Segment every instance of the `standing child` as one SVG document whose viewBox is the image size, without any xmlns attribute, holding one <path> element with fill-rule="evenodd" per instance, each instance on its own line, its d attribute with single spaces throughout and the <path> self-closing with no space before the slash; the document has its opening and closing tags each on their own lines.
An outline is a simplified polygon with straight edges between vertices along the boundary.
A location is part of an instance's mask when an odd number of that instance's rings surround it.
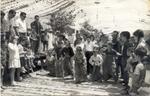
<svg viewBox="0 0 150 96">
<path fill-rule="evenodd" d="M 42 35 L 42 40 L 41 38 L 43 45 L 43 51 L 49 50 L 48 49 L 48 44 L 49 36 L 47 32 L 48 31 L 44 31 Z"/>
<path fill-rule="evenodd" d="M 101 77 L 102 79 L 101 75 L 102 71 L 102 61 L 103 63 L 102 55 L 98 54 L 98 47 L 94 47 L 93 52 L 93 54 L 90 59 L 89 62 L 93 67 L 92 77 L 92 81 L 100 81 L 101 83 Z"/>
<path fill-rule="evenodd" d="M 16 36 L 12 37 L 12 41 L 11 39 L 12 42 L 8 43 L 9 57 L 9 66 L 8 66 L 10 70 L 10 81 L 11 85 L 15 85 L 15 71 L 17 71 L 17 80 L 21 79 L 20 78 L 20 71 L 19 71 L 21 67 L 20 61 L 19 50 L 17 43 L 17 41 L 18 37 Z"/>
<path fill-rule="evenodd" d="M 116 82 L 117 77 L 116 79 L 115 70 L 115 61 L 114 63 L 115 59 L 114 56 L 118 54 L 119 56 L 119 53 L 118 53 L 112 49 L 112 42 L 108 42 L 107 47 L 107 48 L 105 51 L 104 50 L 105 54 L 103 65 L 103 77 L 105 81 L 110 80 L 108 79 L 113 78 Z"/>
<path fill-rule="evenodd" d="M 86 62 L 86 59 L 82 51 L 82 48 L 78 46 L 76 49 L 76 53 L 74 57 L 74 61 L 75 65 L 74 64 L 75 70 L 74 68 L 75 72 L 75 83 L 80 83 L 84 81 L 85 81 L 86 77 L 86 64 L 85 66 Z"/>
<path fill-rule="evenodd" d="M 132 82 L 133 80 L 132 85 L 132 89 L 131 87 L 132 94 L 131 92 L 132 95 L 130 96 L 134 95 L 132 96 L 137 96 L 138 92 L 138 90 L 142 85 L 144 83 L 146 72 L 145 66 L 143 62 L 142 61 L 144 56 L 146 56 L 147 52 L 147 50 L 142 47 L 138 48 L 135 50 L 136 59 L 138 60 L 138 64 L 137 64 L 133 73 Z"/>
<path fill-rule="evenodd" d="M 64 68 L 63 66 L 64 76 L 70 75 L 73 75 L 72 66 L 72 62 L 71 61 L 74 54 L 73 50 L 68 40 L 66 40 L 65 44 L 66 42 L 66 44 L 64 48 L 62 50 L 63 60 L 63 64 Z"/>
</svg>

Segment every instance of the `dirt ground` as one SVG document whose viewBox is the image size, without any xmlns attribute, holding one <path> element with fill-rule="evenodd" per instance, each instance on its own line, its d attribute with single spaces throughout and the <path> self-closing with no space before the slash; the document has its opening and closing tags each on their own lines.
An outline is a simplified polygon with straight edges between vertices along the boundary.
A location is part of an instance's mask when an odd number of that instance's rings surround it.
<svg viewBox="0 0 150 96">
<path fill-rule="evenodd" d="M 3 90 L 1 90 L 1 96 L 53 96 L 57 95 L 62 96 L 75 96 L 79 95 L 86 96 L 123 96 L 120 94 L 122 87 L 120 84 L 115 84 L 112 82 L 111 81 L 106 83 L 99 83 L 85 82 L 81 84 L 74 84 L 73 80 L 68 77 L 69 78 L 61 79 L 63 78 L 50 77 L 48 76 L 46 71 L 39 71 L 31 74 L 32 77 L 26 79 L 21 82 L 17 82 L 16 86 L 12 87 L 8 86 L 5 86 Z M 138 96 L 150 96 L 150 88 L 146 87 L 144 87 L 140 89 L 140 95 Z"/>
</svg>

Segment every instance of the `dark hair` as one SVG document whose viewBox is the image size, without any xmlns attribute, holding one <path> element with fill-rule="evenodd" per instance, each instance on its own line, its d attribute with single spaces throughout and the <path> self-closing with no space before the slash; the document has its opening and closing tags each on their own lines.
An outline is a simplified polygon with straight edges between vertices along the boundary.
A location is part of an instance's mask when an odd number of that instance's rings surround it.
<svg viewBox="0 0 150 96">
<path fill-rule="evenodd" d="M 39 15 L 35 15 L 34 19 L 35 18 L 40 16 Z"/>
<path fill-rule="evenodd" d="M 140 47 L 135 50 L 135 54 L 141 58 L 142 59 L 145 55 L 146 57 L 147 51 L 144 47 Z"/>
<path fill-rule="evenodd" d="M 130 33 L 127 31 L 123 31 L 123 33 L 122 31 L 120 35 L 124 36 L 127 40 L 130 39 Z"/>
<path fill-rule="evenodd" d="M 11 14 L 16 14 L 16 11 L 12 9 L 11 10 L 10 9 L 8 13 Z"/>
<path fill-rule="evenodd" d="M 26 15 L 26 13 L 25 12 L 21 12 L 20 15 L 21 16 Z"/>
<path fill-rule="evenodd" d="M 136 30 L 133 34 L 135 36 L 139 38 L 139 39 L 143 37 L 144 37 L 144 32 L 141 30 L 140 29 Z"/>
<path fill-rule="evenodd" d="M 1 12 L 1 16 L 5 16 L 5 14 L 2 10 Z"/>
<path fill-rule="evenodd" d="M 90 35 L 90 39 L 92 36 L 94 39 L 94 35 Z"/>
<path fill-rule="evenodd" d="M 114 34 L 115 32 L 118 36 L 119 32 L 117 31 L 113 31 Z"/>
<path fill-rule="evenodd" d="M 150 37 L 147 41 L 146 39 L 146 43 L 150 46 Z"/>
</svg>

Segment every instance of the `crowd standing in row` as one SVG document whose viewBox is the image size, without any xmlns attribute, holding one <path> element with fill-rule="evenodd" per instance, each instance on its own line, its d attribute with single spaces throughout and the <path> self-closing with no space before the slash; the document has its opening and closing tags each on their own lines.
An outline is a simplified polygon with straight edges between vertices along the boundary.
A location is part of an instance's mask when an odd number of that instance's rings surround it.
<svg viewBox="0 0 150 96">
<path fill-rule="evenodd" d="M 123 93 L 127 94 L 131 93 L 134 94 L 138 94 L 138 90 L 144 82 L 146 74 L 146 67 L 150 62 L 150 37 L 146 42 L 144 39 L 144 32 L 141 30 L 137 30 L 134 32 L 132 38 L 130 32 L 126 31 L 120 32 L 116 31 L 112 32 L 111 36 L 103 33 L 102 32 L 96 33 L 96 35 L 92 32 L 88 34 L 83 34 L 78 31 L 73 33 L 69 32 L 62 32 L 58 31 L 54 32 L 50 32 L 54 35 L 53 44 L 53 48 L 48 50 L 49 39 L 48 30 L 43 30 L 42 24 L 40 23 L 38 14 L 35 16 L 35 20 L 31 24 L 31 32 L 29 33 L 27 29 L 25 18 L 26 18 L 26 13 L 21 11 L 20 16 L 16 21 L 14 18 L 16 14 L 15 10 L 9 10 L 7 19 L 4 18 L 5 14 L 2 10 L 1 13 L 1 66 L 2 85 L 6 80 L 10 80 L 10 85 L 15 85 L 15 81 L 20 81 L 24 78 L 30 76 L 29 72 L 30 73 L 34 71 L 38 65 L 42 66 L 46 64 L 46 67 L 49 71 L 49 75 L 59 77 L 72 76 L 76 84 L 87 81 L 98 82 L 106 82 L 111 79 L 117 82 L 121 79 L 123 79 L 122 83 L 125 87 Z M 40 45 L 41 41 L 43 45 L 43 50 L 45 53 L 43 57 L 44 59 L 39 58 L 40 53 L 39 52 Z M 129 86 L 129 78 L 132 78 L 133 83 Z"/>
</svg>

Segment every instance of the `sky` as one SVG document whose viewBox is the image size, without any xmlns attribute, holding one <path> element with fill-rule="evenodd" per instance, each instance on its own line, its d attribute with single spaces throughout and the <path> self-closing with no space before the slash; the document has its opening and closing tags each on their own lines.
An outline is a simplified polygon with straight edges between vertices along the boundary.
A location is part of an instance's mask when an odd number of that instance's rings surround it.
<svg viewBox="0 0 150 96">
<path fill-rule="evenodd" d="M 96 28 L 100 30 L 102 29 L 104 31 L 109 33 L 110 32 L 113 30 L 117 30 L 122 31 L 127 30 L 132 32 L 136 30 L 137 29 L 150 30 L 150 17 L 147 16 L 148 13 L 150 9 L 150 1 L 146 0 L 78 0 L 76 3 L 77 7 L 78 6 L 85 11 L 86 15 L 86 17 L 84 18 L 79 18 L 77 21 L 84 21 L 88 20 L 90 24 L 94 26 Z M 96 4 L 93 2 L 100 2 L 100 4 Z M 141 22 L 139 21 L 145 20 L 146 23 Z"/>
</svg>

